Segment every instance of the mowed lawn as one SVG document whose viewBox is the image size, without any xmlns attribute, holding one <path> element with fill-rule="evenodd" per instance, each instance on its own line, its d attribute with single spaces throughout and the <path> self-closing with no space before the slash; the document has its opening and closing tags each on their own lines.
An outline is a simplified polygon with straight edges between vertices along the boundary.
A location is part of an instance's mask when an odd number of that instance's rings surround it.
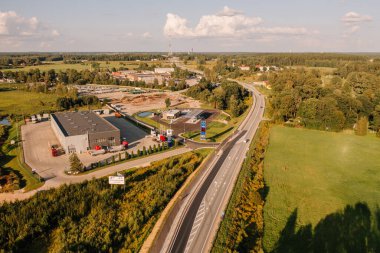
<svg viewBox="0 0 380 253">
<path fill-rule="evenodd" d="M 360 201 L 366 202 L 372 210 L 380 203 L 380 139 L 372 135 L 363 137 L 356 136 L 352 134 L 332 133 L 312 130 L 288 128 L 276 126 L 271 129 L 270 142 L 265 159 L 265 182 L 269 189 L 264 210 L 265 227 L 264 236 L 264 247 L 267 251 L 271 250 L 278 240 L 280 231 L 284 229 L 286 222 L 293 211 L 297 208 L 297 226 L 310 224 L 314 226 L 323 218 L 330 214 L 342 209 L 348 204 L 354 204 Z"/>
<path fill-rule="evenodd" d="M 50 110 L 56 110 L 56 100 L 58 96 L 53 94 L 49 94 L 30 92 L 18 90 L 2 90 L 0 86 L 0 114 L 9 114 L 28 115 Z"/>
</svg>

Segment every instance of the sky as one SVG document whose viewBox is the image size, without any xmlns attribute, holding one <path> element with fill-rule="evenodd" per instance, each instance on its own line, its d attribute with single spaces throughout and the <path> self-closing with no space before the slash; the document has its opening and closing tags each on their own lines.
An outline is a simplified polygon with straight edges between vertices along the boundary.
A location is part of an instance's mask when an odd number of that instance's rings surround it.
<svg viewBox="0 0 380 253">
<path fill-rule="evenodd" d="M 196 52 L 380 52 L 380 0 L 190 0 L 103 0 L 0 0 L 0 52 L 26 52 L 30 51 L 47 52 L 166 52 L 170 50 L 177 52 L 187 52 L 192 50 Z"/>
</svg>

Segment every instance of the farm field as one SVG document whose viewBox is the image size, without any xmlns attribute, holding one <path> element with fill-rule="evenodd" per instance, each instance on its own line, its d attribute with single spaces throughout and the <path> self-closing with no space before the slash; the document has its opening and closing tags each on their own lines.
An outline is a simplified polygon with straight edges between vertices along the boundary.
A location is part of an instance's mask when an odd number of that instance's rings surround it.
<svg viewBox="0 0 380 253">
<path fill-rule="evenodd" d="M 3 90 L 0 85 L 0 115 L 13 114 L 23 115 L 28 115 L 56 109 L 56 100 L 58 96 L 54 94 L 49 94 L 30 92 L 18 90 L 9 90 L 5 88 Z"/>
<path fill-rule="evenodd" d="M 82 63 L 74 64 L 66 64 L 61 61 L 56 62 L 48 62 L 50 63 L 34 66 L 27 66 L 22 68 L 6 69 L 2 71 L 21 71 L 19 70 L 28 71 L 31 69 L 39 69 L 42 71 L 47 71 L 53 69 L 56 71 L 63 71 L 67 69 L 75 69 L 79 71 L 87 69 L 91 69 L 92 62 L 90 61 Z M 100 65 L 100 69 L 110 69 L 114 67 L 117 69 L 121 67 L 126 67 L 124 68 L 133 69 L 138 68 L 140 63 L 146 63 L 150 66 L 154 64 L 156 65 L 165 64 L 161 61 L 142 61 L 138 62 L 134 61 L 97 61 Z"/>
<path fill-rule="evenodd" d="M 305 227 L 310 224 L 314 227 L 328 215 L 342 210 L 348 205 L 354 205 L 359 202 L 365 202 L 372 211 L 376 210 L 376 205 L 380 205 L 380 140 L 373 135 L 363 137 L 342 133 L 332 133 L 312 130 L 288 128 L 278 126 L 271 128 L 270 143 L 265 158 L 265 165 L 264 176 L 268 192 L 264 212 L 265 229 L 264 234 L 264 249 L 269 252 L 273 249 L 286 225 L 289 232 L 289 224 L 295 218 L 295 228 Z M 338 227 L 332 229 L 330 221 L 330 232 Z"/>
</svg>

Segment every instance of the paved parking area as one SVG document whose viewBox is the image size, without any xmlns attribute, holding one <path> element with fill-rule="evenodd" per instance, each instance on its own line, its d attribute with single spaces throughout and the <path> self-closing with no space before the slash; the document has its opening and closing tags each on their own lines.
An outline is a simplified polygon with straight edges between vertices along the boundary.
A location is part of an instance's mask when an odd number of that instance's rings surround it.
<svg viewBox="0 0 380 253">
<path fill-rule="evenodd" d="M 52 157 L 50 149 L 51 145 L 59 144 L 59 142 L 50 126 L 50 122 L 40 122 L 42 123 L 22 125 L 22 136 L 24 153 L 25 161 L 31 168 L 36 170 L 38 174 L 44 178 L 51 178 L 56 176 L 60 173 L 64 173 L 64 169 L 68 167 L 69 163 L 68 156 L 64 155 L 56 157 Z"/>
</svg>

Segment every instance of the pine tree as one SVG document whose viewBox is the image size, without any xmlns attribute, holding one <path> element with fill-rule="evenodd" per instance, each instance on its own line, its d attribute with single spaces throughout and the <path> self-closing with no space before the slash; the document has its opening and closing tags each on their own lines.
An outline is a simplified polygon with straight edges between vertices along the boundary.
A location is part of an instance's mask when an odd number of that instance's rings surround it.
<svg viewBox="0 0 380 253">
<path fill-rule="evenodd" d="M 147 155 L 147 151 L 145 145 L 143 148 L 143 154 L 144 156 Z"/>
<path fill-rule="evenodd" d="M 82 172 L 84 171 L 84 167 L 77 155 L 76 153 L 72 153 L 69 158 L 70 164 L 70 171 L 77 172 Z"/>
</svg>

